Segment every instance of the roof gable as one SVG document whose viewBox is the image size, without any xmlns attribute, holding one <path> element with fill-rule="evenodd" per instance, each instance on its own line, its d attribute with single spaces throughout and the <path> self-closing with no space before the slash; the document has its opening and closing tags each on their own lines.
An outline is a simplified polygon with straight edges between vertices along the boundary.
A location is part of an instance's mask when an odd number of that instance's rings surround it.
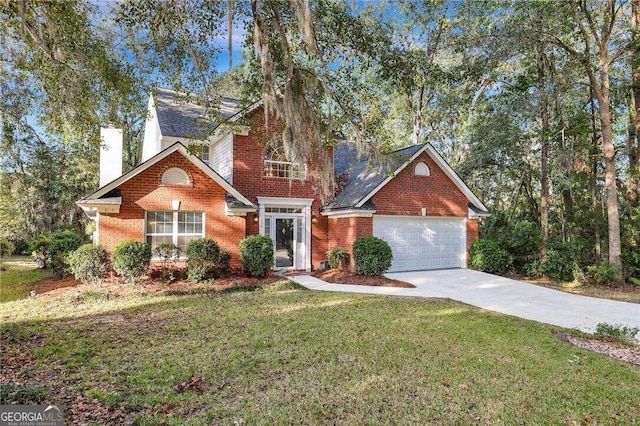
<svg viewBox="0 0 640 426">
<path fill-rule="evenodd" d="M 395 151 L 393 156 L 383 165 L 377 168 L 373 168 L 364 160 L 357 161 L 351 170 L 351 174 L 342 192 L 333 200 L 327 204 L 327 209 L 362 208 L 380 190 L 421 154 L 426 152 L 468 199 L 470 203 L 480 211 L 487 212 L 487 208 L 483 204 L 451 167 L 440 155 L 430 143 L 415 145 Z M 340 159 L 335 169 L 336 175 L 343 173 L 349 168 L 344 167 L 344 159 L 350 155 L 342 151 L 346 149 L 340 147 L 337 151 Z M 353 154 L 351 158 L 355 158 Z"/>
<path fill-rule="evenodd" d="M 88 196 L 83 198 L 81 201 L 95 200 L 107 195 L 125 182 L 136 176 L 155 164 L 166 158 L 174 152 L 178 152 L 186 158 L 219 185 L 239 202 L 249 207 L 255 207 L 253 204 L 228 182 L 198 157 L 189 153 L 186 147 L 181 142 L 177 142 L 172 145 L 118 178 L 104 186 Z"/>
</svg>

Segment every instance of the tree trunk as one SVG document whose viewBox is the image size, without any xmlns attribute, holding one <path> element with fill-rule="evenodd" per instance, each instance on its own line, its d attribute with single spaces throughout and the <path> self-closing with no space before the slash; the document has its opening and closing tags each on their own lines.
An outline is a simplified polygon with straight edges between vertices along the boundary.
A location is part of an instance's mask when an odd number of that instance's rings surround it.
<svg viewBox="0 0 640 426">
<path fill-rule="evenodd" d="M 540 98 L 541 144 L 541 195 L 540 212 L 541 234 L 540 259 L 541 264 L 546 260 L 547 252 L 547 246 L 549 234 L 549 218 L 548 203 L 549 193 L 548 170 L 548 163 L 549 135 L 550 131 L 548 111 L 548 100 L 546 84 L 546 69 L 545 58 L 542 46 L 539 43 L 536 47 L 536 58 L 538 81 Z"/>
<path fill-rule="evenodd" d="M 599 137 L 597 132 L 595 106 L 595 101 L 593 93 L 593 88 L 590 87 L 590 97 L 591 117 L 592 137 L 591 135 L 593 149 L 591 157 L 592 159 L 592 167 L 590 179 L 590 183 L 591 201 L 594 218 L 593 222 L 594 230 L 595 247 L 594 248 L 596 260 L 598 263 L 602 259 L 601 246 L 600 219 L 600 202 L 597 189 L 597 180 L 599 161 L 598 149 L 599 145 Z"/>
<path fill-rule="evenodd" d="M 609 79 L 609 65 L 607 56 L 607 52 L 601 49 L 600 62 L 600 84 L 596 85 L 596 77 L 591 69 L 588 70 L 590 81 L 599 104 L 599 113 L 602 135 L 602 139 L 605 167 L 605 179 L 606 199 L 608 226 L 609 258 L 609 264 L 614 267 L 619 269 L 616 279 L 620 284 L 623 281 L 622 272 L 620 223 L 617 195 L 615 155 L 615 148 L 614 148 L 609 97 L 610 80 Z"/>
<path fill-rule="evenodd" d="M 636 140 L 634 155 L 636 171 L 640 171 L 640 52 L 637 51 L 640 49 L 640 0 L 632 0 L 632 29 L 633 33 L 631 55 L 633 90 L 635 109 L 635 142 Z"/>
</svg>

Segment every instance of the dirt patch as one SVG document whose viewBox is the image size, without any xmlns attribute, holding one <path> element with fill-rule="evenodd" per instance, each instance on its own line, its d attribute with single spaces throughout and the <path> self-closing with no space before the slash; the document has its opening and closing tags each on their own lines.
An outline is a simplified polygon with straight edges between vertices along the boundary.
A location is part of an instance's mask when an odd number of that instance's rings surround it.
<svg viewBox="0 0 640 426">
<path fill-rule="evenodd" d="M 524 281 L 528 283 L 537 285 L 573 294 L 628 302 L 633 303 L 640 303 L 640 286 L 628 284 L 616 287 L 601 285 L 587 284 L 579 282 L 560 282 L 545 278 L 530 279 L 530 278 L 515 276 L 509 278 L 511 278 Z"/>
<path fill-rule="evenodd" d="M 50 278 L 34 283 L 34 290 L 36 295 L 53 292 L 61 289 L 70 288 L 74 288 L 82 285 L 81 283 L 72 277 L 66 277 L 61 279 L 57 278 Z M 64 292 L 58 292 L 59 293 L 66 293 Z"/>
<path fill-rule="evenodd" d="M 563 333 L 555 333 L 556 337 L 575 346 L 608 356 L 608 357 L 632 364 L 636 365 L 640 365 L 640 345 L 626 345 L 621 343 L 593 338 L 578 337 Z"/>
<path fill-rule="evenodd" d="M 359 275 L 345 270 L 337 269 L 331 269 L 326 271 L 314 273 L 313 276 L 327 282 L 339 284 L 346 284 L 372 286 L 407 288 L 415 288 L 415 286 L 406 282 L 390 279 L 383 276 L 369 276 Z"/>
</svg>

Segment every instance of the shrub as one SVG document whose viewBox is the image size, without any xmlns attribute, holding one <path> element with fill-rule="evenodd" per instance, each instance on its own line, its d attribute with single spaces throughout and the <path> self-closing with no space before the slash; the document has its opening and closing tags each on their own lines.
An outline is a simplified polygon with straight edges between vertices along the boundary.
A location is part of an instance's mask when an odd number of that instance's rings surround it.
<svg viewBox="0 0 640 426">
<path fill-rule="evenodd" d="M 55 275 L 59 277 L 64 276 L 66 269 L 66 258 L 69 253 L 78 249 L 83 242 L 83 238 L 77 234 L 71 231 L 63 231 L 51 234 L 41 234 L 31 241 L 30 247 L 34 260 L 39 264 L 41 268 L 51 268 Z"/>
<path fill-rule="evenodd" d="M 165 282 L 170 283 L 176 280 L 174 265 L 180 257 L 181 249 L 172 243 L 160 243 L 153 250 L 153 254 L 161 260 L 161 266 L 162 280 Z"/>
<path fill-rule="evenodd" d="M 329 264 L 331 268 L 342 268 L 346 263 L 348 255 L 344 249 L 340 247 L 336 247 L 326 252 Z"/>
<path fill-rule="evenodd" d="M 608 261 L 605 260 L 597 265 L 592 265 L 588 266 L 586 272 L 585 277 L 587 281 L 593 284 L 613 286 L 618 286 L 617 276 L 621 269 L 620 267 L 611 266 Z"/>
<path fill-rule="evenodd" d="M 0 238 L 0 258 L 8 257 L 14 253 L 15 248 L 14 244 L 10 241 L 6 239 L 2 238 Z"/>
<path fill-rule="evenodd" d="M 490 273 L 504 273 L 512 262 L 509 256 L 495 241 L 487 239 L 478 239 L 470 246 L 471 267 L 474 269 Z"/>
<path fill-rule="evenodd" d="M 99 287 L 103 279 L 110 270 L 110 260 L 109 255 L 103 247 L 90 244 L 85 244 L 73 252 L 68 255 L 67 260 L 70 272 L 79 280 L 85 284 L 93 284 Z"/>
<path fill-rule="evenodd" d="M 151 256 L 151 251 L 150 247 L 147 243 L 130 240 L 126 240 L 118 244 L 114 251 L 113 266 L 116 272 L 128 282 L 132 284 L 136 282 L 137 279 L 146 274 L 150 264 Z"/>
<path fill-rule="evenodd" d="M 388 243 L 380 238 L 374 237 L 360 237 L 353 243 L 352 250 L 356 273 L 361 275 L 376 276 L 381 275 L 390 268 L 392 260 L 392 252 Z"/>
<path fill-rule="evenodd" d="M 263 277 L 273 268 L 274 262 L 274 249 L 273 242 L 270 237 L 262 235 L 254 235 L 244 238 L 240 243 L 240 252 L 243 263 L 244 270 L 252 276 L 259 277 Z"/>
<path fill-rule="evenodd" d="M 581 270 L 578 263 L 581 255 L 581 247 L 570 243 L 565 243 L 552 246 L 547 252 L 546 259 L 540 265 L 540 269 L 541 273 L 553 279 L 561 281 L 569 281 L 579 279 L 581 275 Z"/>
<path fill-rule="evenodd" d="M 631 327 L 620 325 L 613 325 L 606 323 L 600 323 L 596 325 L 595 335 L 597 336 L 609 339 L 631 343 L 635 342 L 635 337 L 640 331 L 640 329 L 636 327 Z"/>
<path fill-rule="evenodd" d="M 218 262 L 220 255 L 220 249 L 218 245 L 214 240 L 206 238 L 199 238 L 189 242 L 186 247 L 185 253 L 190 260 L 194 259 L 213 262 Z"/>
<path fill-rule="evenodd" d="M 210 277 L 215 270 L 220 258 L 220 249 L 217 243 L 211 239 L 203 238 L 199 238 L 189 242 L 185 251 L 188 258 L 187 265 L 187 276 L 190 281 L 197 282 L 202 281 Z"/>
<path fill-rule="evenodd" d="M 230 270 L 231 254 L 225 250 L 221 251 L 218 263 L 216 266 L 216 274 L 221 276 L 225 276 L 229 274 Z"/>
</svg>

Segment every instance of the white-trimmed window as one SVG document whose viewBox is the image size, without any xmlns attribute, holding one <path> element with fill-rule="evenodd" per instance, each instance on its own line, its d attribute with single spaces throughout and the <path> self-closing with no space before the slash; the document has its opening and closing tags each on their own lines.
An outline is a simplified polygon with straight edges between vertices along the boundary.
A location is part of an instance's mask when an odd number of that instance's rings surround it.
<svg viewBox="0 0 640 426">
<path fill-rule="evenodd" d="M 173 243 L 184 253 L 187 244 L 192 240 L 204 237 L 204 214 L 201 212 L 180 212 L 158 211 L 148 211 L 146 214 L 146 241 L 150 245 L 152 250 L 162 243 Z"/>
<path fill-rule="evenodd" d="M 415 167 L 414 171 L 414 175 L 417 176 L 430 176 L 430 170 L 428 166 L 423 162 L 419 162 Z"/>
<path fill-rule="evenodd" d="M 179 168 L 175 167 L 169 169 L 165 171 L 162 177 L 161 182 L 162 184 L 177 185 L 190 185 L 190 179 L 188 174 L 183 170 Z"/>
<path fill-rule="evenodd" d="M 286 178 L 306 180 L 307 169 L 306 171 L 306 165 L 288 161 L 281 148 L 272 150 L 265 155 L 264 166 L 264 177 L 271 177 Z"/>
</svg>

